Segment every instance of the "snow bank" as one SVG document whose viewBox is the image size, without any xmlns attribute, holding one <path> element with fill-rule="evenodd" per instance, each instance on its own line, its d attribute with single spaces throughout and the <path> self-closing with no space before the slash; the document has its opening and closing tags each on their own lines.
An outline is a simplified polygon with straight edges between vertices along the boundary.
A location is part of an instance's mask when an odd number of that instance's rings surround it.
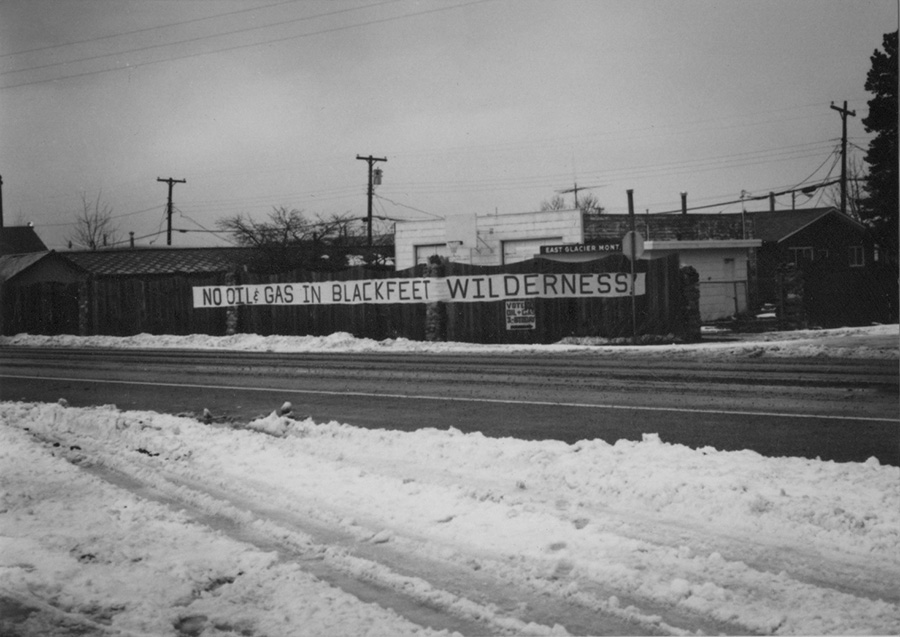
<svg viewBox="0 0 900 637">
<path fill-rule="evenodd" d="M 194 334 L 185 336 L 141 334 L 127 337 L 58 335 L 48 336 L 22 334 L 0 337 L 0 345 L 15 346 L 87 347 L 100 348 L 165 348 L 287 352 L 366 352 L 381 351 L 444 352 L 579 352 L 601 354 L 608 352 L 629 355 L 725 357 L 740 356 L 826 356 L 865 358 L 900 358 L 900 325 L 879 325 L 878 326 L 766 333 L 733 337 L 737 340 L 704 342 L 693 344 L 635 346 L 613 345 L 602 339 L 568 339 L 552 345 L 487 345 L 452 342 L 424 342 L 405 339 L 389 339 L 382 341 L 356 338 L 346 333 L 336 333 L 326 336 L 263 336 L 248 334 L 220 337 Z"/>
</svg>

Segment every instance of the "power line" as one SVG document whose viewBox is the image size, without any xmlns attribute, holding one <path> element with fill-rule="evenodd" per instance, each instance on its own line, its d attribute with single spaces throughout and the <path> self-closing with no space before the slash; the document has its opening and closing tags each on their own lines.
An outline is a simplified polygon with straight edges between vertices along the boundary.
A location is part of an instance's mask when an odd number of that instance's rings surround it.
<svg viewBox="0 0 900 637">
<path fill-rule="evenodd" d="M 74 46 L 85 44 L 157 30 L 217 19 L 234 15 L 271 8 L 300 1 L 301 0 L 285 0 L 281 2 L 218 14 L 160 25 L 81 40 L 62 43 L 2 54 L 0 54 L 0 59 L 8 57 L 56 49 L 68 46 Z"/>
<path fill-rule="evenodd" d="M 794 185 L 795 188 L 801 185 L 807 181 L 812 178 L 813 175 L 821 169 L 830 158 L 834 157 L 837 151 L 836 147 L 829 156 L 825 158 L 821 164 L 807 177 Z M 826 177 L 830 176 L 831 169 Z M 832 170 L 834 165 L 832 164 Z"/>
<path fill-rule="evenodd" d="M 472 149 L 494 150 L 498 152 L 515 152 L 524 148 L 535 147 L 546 148 L 551 145 L 569 145 L 574 142 L 584 144 L 586 140 L 597 138 L 609 139 L 626 138 L 630 140 L 639 139 L 634 133 L 649 133 L 643 137 L 653 137 L 672 134 L 688 134 L 698 130 L 696 125 L 711 122 L 727 121 L 735 118 L 725 117 L 712 119 L 696 120 L 679 124 L 653 125 L 628 129 L 584 131 L 570 135 L 521 141 L 447 147 L 436 149 L 423 149 L 409 152 L 391 151 L 387 154 L 404 156 L 439 154 L 444 156 L 448 153 L 471 153 Z M 763 121 L 712 127 L 703 127 L 702 130 L 714 131 L 769 124 L 775 122 L 786 122 L 809 119 L 810 115 L 798 115 L 800 116 L 783 119 L 768 119 Z M 789 110 L 795 110 L 812 106 L 821 107 L 821 102 L 813 105 L 808 105 L 750 113 L 747 117 Z M 682 130 L 667 130 L 681 128 Z"/>
<path fill-rule="evenodd" d="M 129 239 L 113 242 L 103 247 L 110 248 L 119 245 L 132 242 L 132 241 L 144 239 L 157 236 L 163 232 L 159 231 L 138 237 L 129 237 Z M 88 246 L 81 244 L 77 244 L 83 247 L 87 248 Z"/>
<path fill-rule="evenodd" d="M 773 195 L 778 196 L 808 189 L 809 187 L 803 188 L 794 188 L 766 194 L 740 198 L 735 200 L 714 203 L 707 205 L 690 207 L 685 209 L 681 208 L 659 212 L 653 214 L 669 214 L 680 213 L 684 211 L 699 210 L 731 205 L 748 201 L 754 201 L 766 199 Z M 839 182 L 839 179 L 820 183 L 815 186 L 820 189 Z"/>
<path fill-rule="evenodd" d="M 201 231 L 217 235 L 223 240 L 234 245 L 238 245 L 238 244 L 225 236 L 221 235 L 227 235 L 227 232 L 218 231 L 209 229 L 187 215 L 184 214 L 180 209 L 176 208 L 181 218 L 185 219 L 202 229 Z M 188 232 L 188 230 L 177 230 L 180 232 Z M 191 230 L 194 232 L 199 232 L 195 230 Z"/>
<path fill-rule="evenodd" d="M 206 56 L 226 52 L 282 42 L 369 26 L 397 21 L 409 18 L 457 9 L 493 1 L 496 0 L 472 0 L 464 3 L 447 7 L 442 7 L 415 12 L 348 25 L 330 28 L 312 32 L 270 39 L 258 42 L 231 46 L 205 52 L 193 53 L 161 59 L 130 64 L 120 67 L 109 68 L 70 74 L 59 77 L 39 80 L 27 81 L 0 86 L 0 90 L 90 76 L 120 70 L 129 70 L 146 66 L 196 57 Z"/>
<path fill-rule="evenodd" d="M 117 219 L 152 211 L 158 209 L 158 205 L 145 209 L 124 213 L 114 215 L 110 215 L 110 219 Z M 74 221 L 55 223 L 35 223 L 35 227 L 55 227 L 68 226 L 76 224 L 78 220 Z"/>
<path fill-rule="evenodd" d="M 446 219 L 446 217 L 425 211 L 418 208 L 400 203 L 392 200 L 386 197 L 381 196 L 376 194 L 375 197 L 382 200 L 386 201 L 397 206 L 406 208 L 440 219 Z"/>
<path fill-rule="evenodd" d="M 275 27 L 279 27 L 288 24 L 322 18 L 367 8 L 402 1 L 400 0 L 382 0 L 384 1 L 362 7 L 355 7 L 287 20 L 271 24 L 243 28 L 170 42 L 150 45 L 109 53 L 101 54 L 35 66 L 14 70 L 0 72 L 1 76 L 55 67 L 135 53 L 178 45 L 192 43 L 220 37 Z M 193 22 L 211 18 L 201 18 L 186 22 Z M 140 30 L 132 33 L 155 29 L 160 27 L 154 27 L 150 29 Z M 103 39 L 116 36 L 107 36 Z M 298 0 L 289 0 L 293 2 Z"/>
</svg>

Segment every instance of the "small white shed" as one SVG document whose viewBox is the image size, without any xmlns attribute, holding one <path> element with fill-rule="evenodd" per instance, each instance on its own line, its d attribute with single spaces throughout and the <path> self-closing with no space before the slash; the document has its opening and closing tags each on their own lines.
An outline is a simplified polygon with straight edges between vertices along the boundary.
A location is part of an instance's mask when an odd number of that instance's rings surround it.
<svg viewBox="0 0 900 637">
<path fill-rule="evenodd" d="M 748 310 L 749 286 L 749 261 L 751 250 L 760 247 L 762 242 L 758 239 L 734 239 L 730 240 L 669 240 L 644 242 L 644 258 L 655 258 L 677 253 L 682 266 L 691 266 L 698 272 L 700 288 L 700 306 L 701 320 L 705 322 L 728 317 Z"/>
</svg>

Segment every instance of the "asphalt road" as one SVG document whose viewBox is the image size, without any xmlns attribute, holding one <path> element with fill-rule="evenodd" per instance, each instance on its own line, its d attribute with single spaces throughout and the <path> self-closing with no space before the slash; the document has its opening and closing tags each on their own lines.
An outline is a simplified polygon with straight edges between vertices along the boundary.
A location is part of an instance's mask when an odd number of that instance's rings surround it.
<svg viewBox="0 0 900 637">
<path fill-rule="evenodd" d="M 290 400 L 296 415 L 366 427 L 411 430 L 424 427 L 482 432 L 486 436 L 560 440 L 571 443 L 581 439 L 640 440 L 643 433 L 658 433 L 664 442 L 728 450 L 751 449 L 768 456 L 795 456 L 840 461 L 864 461 L 873 455 L 886 464 L 900 465 L 900 419 L 898 415 L 898 367 L 895 361 L 817 358 L 813 359 L 748 358 L 731 360 L 667 359 L 590 354 L 507 354 L 339 353 L 295 354 L 161 350 L 109 350 L 0 347 L 0 400 L 53 401 L 63 397 L 73 406 L 114 404 L 123 409 L 144 409 L 167 413 L 199 413 L 208 408 L 219 421 L 243 421 L 266 414 Z"/>
</svg>

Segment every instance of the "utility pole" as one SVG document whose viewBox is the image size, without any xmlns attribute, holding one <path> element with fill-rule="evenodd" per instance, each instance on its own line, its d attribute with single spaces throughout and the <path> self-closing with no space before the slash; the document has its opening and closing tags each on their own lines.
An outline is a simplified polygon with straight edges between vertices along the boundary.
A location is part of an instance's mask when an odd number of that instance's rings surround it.
<svg viewBox="0 0 900 637">
<path fill-rule="evenodd" d="M 830 108 L 840 113 L 842 120 L 842 125 L 841 178 L 840 182 L 841 202 L 841 212 L 846 215 L 847 209 L 847 115 L 855 117 L 856 113 L 847 109 L 847 101 L 843 101 L 843 108 L 836 107 L 832 101 Z"/>
<path fill-rule="evenodd" d="M 367 244 L 370 249 L 373 243 L 372 230 L 373 223 L 372 214 L 372 207 L 374 191 L 373 171 L 373 167 L 376 162 L 386 162 L 387 158 L 376 158 L 370 155 L 366 157 L 357 155 L 356 159 L 367 161 L 368 165 L 368 188 L 367 193 L 368 197 L 367 220 L 368 227 L 367 236 Z"/>
<path fill-rule="evenodd" d="M 627 189 L 628 211 L 631 231 L 630 232 L 630 259 L 629 257 L 631 272 L 631 290 L 630 294 L 631 300 L 632 328 L 632 343 L 637 345 L 638 339 L 637 328 L 635 286 L 636 274 L 635 262 L 637 258 L 636 245 L 636 228 L 633 198 L 633 189 Z"/>
<path fill-rule="evenodd" d="M 171 246 L 172 238 L 172 216 L 173 212 L 172 195 L 173 187 L 175 183 L 186 183 L 185 179 L 180 180 L 171 178 L 166 179 L 158 178 L 157 181 L 169 184 L 168 185 L 167 216 L 167 246 Z"/>
</svg>

